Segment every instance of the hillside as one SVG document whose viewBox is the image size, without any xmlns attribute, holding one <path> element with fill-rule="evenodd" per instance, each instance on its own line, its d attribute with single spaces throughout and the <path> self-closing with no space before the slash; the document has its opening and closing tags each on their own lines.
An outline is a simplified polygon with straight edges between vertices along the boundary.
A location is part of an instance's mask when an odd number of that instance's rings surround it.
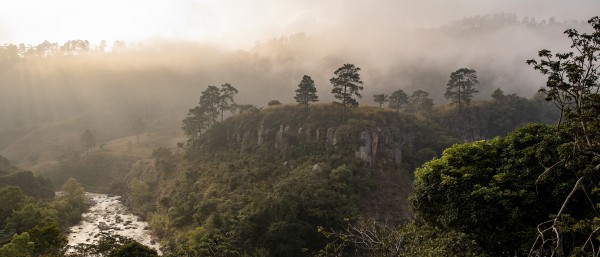
<svg viewBox="0 0 600 257">
<path fill-rule="evenodd" d="M 32 197 L 50 199 L 54 197 L 54 190 L 51 181 L 42 177 L 34 176 L 32 172 L 22 170 L 12 165 L 8 159 L 1 155 L 0 156 L 0 187 L 7 186 L 15 186 L 20 187 L 22 192 Z"/>
<path fill-rule="evenodd" d="M 148 215 L 152 227 L 172 250 L 199 254 L 215 240 L 232 252 L 252 252 L 265 250 L 277 256 L 296 256 L 320 249 L 326 240 L 315 230 L 319 226 L 336 228 L 345 220 L 361 216 L 394 224 L 411 217 L 406 205 L 411 182 L 413 168 L 434 157 L 444 149 L 457 141 L 431 122 L 411 115 L 373 107 L 362 107 L 350 110 L 345 123 L 340 115 L 341 107 L 334 105 L 312 105 L 307 114 L 301 106 L 286 106 L 274 107 L 255 113 L 235 116 L 215 125 L 197 141 L 188 143 L 188 151 L 185 156 L 173 154 L 169 151 L 155 151 L 158 180 L 146 182 L 148 193 L 156 188 L 155 205 L 139 199 L 145 193 L 130 191 L 133 208 Z M 180 247 L 185 244 L 193 248 Z"/>
</svg>

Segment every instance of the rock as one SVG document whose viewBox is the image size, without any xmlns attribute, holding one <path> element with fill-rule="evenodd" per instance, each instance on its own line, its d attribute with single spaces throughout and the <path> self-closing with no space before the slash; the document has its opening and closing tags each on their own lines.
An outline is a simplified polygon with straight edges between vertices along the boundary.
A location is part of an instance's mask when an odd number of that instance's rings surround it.
<svg viewBox="0 0 600 257">
<path fill-rule="evenodd" d="M 251 144 L 252 140 L 252 136 L 253 134 L 251 129 L 249 129 L 244 132 L 242 140 L 241 145 L 242 148 L 246 147 Z"/>
<path fill-rule="evenodd" d="M 307 128 L 306 131 L 306 140 L 309 141 L 311 140 L 311 134 L 312 132 L 310 128 Z"/>
<path fill-rule="evenodd" d="M 330 127 L 330 128 L 327 129 L 326 138 L 327 145 L 328 144 L 335 145 L 337 143 L 334 136 L 335 134 L 335 129 Z"/>
<path fill-rule="evenodd" d="M 115 221 L 116 223 L 120 223 L 124 221 L 123 220 L 121 216 L 117 215 L 115 215 Z"/>
<path fill-rule="evenodd" d="M 402 151 L 400 147 L 394 149 L 394 161 L 396 165 L 401 165 L 402 163 Z"/>
<path fill-rule="evenodd" d="M 355 156 L 369 163 L 372 163 L 372 150 L 372 142 L 370 132 L 366 130 L 361 132 L 360 137 L 361 144 L 359 148 L 355 153 Z"/>
<path fill-rule="evenodd" d="M 287 133 L 285 129 L 284 131 L 284 126 L 280 124 L 280 128 L 276 135 L 275 142 L 275 149 L 284 149 L 287 145 Z M 287 126 L 286 129 L 289 130 L 289 126 Z"/>
<path fill-rule="evenodd" d="M 264 140 L 264 137 L 266 133 L 266 130 L 264 128 L 264 122 L 262 122 L 257 132 L 257 144 L 259 145 L 263 144 Z"/>
<path fill-rule="evenodd" d="M 371 158 L 370 156 L 371 161 L 371 165 L 375 164 L 377 153 L 378 148 L 379 144 L 379 133 L 377 132 L 372 132 L 372 138 L 370 148 L 371 146 Z"/>
<path fill-rule="evenodd" d="M 101 230 L 108 230 L 110 229 L 110 225 L 109 227 L 105 222 L 101 222 L 98 224 L 98 228 Z"/>
<path fill-rule="evenodd" d="M 315 164 L 312 168 L 312 171 L 317 172 L 322 172 L 323 169 L 322 168 L 319 164 Z"/>
</svg>

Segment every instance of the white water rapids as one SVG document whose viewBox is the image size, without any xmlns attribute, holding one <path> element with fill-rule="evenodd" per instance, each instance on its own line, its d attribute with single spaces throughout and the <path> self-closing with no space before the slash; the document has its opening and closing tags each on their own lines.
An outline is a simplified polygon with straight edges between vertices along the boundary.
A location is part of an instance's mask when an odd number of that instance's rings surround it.
<svg viewBox="0 0 600 257">
<path fill-rule="evenodd" d="M 95 244 L 100 238 L 100 232 L 127 237 L 156 250 L 160 255 L 159 244 L 152 239 L 147 222 L 143 221 L 137 216 L 131 213 L 120 201 L 120 196 L 112 196 L 103 194 L 91 193 L 86 193 L 86 195 L 91 201 L 91 206 L 88 211 L 82 215 L 82 221 L 77 225 L 70 228 L 70 232 L 68 238 L 68 244 L 70 247 L 79 244 Z"/>
</svg>

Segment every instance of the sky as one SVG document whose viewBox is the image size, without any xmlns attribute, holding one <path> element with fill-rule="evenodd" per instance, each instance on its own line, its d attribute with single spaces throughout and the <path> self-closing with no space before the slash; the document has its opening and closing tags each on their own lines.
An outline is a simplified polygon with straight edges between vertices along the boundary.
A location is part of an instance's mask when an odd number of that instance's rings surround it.
<svg viewBox="0 0 600 257">
<path fill-rule="evenodd" d="M 316 35 L 333 30 L 340 30 L 349 33 L 359 32 L 355 28 L 385 31 L 392 27 L 434 27 L 469 16 L 506 12 L 516 14 L 520 17 L 534 17 L 539 20 L 555 17 L 559 20 L 585 20 L 600 13 L 600 0 L 392 0 L 213 0 L 9 0 L 0 0 L 4 2 L 0 11 L 0 44 L 15 43 L 37 44 L 46 40 L 60 43 L 73 39 L 84 39 L 93 42 L 123 40 L 130 42 L 139 42 L 151 40 L 179 40 L 212 42 L 232 46 L 249 46 L 260 40 L 297 33 Z"/>
</svg>

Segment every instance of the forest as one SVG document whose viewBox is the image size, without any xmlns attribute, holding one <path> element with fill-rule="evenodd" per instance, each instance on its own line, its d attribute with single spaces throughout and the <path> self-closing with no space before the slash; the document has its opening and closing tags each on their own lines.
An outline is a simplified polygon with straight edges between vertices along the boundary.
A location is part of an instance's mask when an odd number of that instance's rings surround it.
<svg viewBox="0 0 600 257">
<path fill-rule="evenodd" d="M 361 59 L 355 52 L 334 50 L 323 58 L 318 44 L 328 40 L 299 34 L 259 43 L 251 50 L 221 51 L 208 46 L 154 45 L 131 46 L 122 41 L 93 45 L 85 40 L 71 40 L 61 44 L 46 41 L 38 45 L 10 44 L 0 45 L 0 83 L 14 86 L 0 89 L 0 256 L 158 256 L 160 252 L 131 238 L 107 233 L 98 234 L 98 243 L 70 246 L 68 236 L 94 203 L 85 192 L 118 195 L 131 212 L 149 225 L 147 229 L 159 244 L 161 256 L 600 256 L 599 184 L 600 149 L 600 17 L 592 17 L 586 22 L 537 21 L 505 13 L 467 18 L 421 32 L 429 39 L 461 39 L 517 27 L 544 37 L 562 28 L 566 44 L 551 50 L 536 49 L 519 61 L 543 79 L 523 79 L 535 76 L 514 68 L 473 59 L 460 64 L 453 60 L 429 67 L 431 55 L 410 57 L 393 65 L 396 69 L 376 70 L 373 60 Z M 524 89 L 511 83 L 540 82 Z M 19 101 L 32 96 L 30 103 Z"/>
</svg>

